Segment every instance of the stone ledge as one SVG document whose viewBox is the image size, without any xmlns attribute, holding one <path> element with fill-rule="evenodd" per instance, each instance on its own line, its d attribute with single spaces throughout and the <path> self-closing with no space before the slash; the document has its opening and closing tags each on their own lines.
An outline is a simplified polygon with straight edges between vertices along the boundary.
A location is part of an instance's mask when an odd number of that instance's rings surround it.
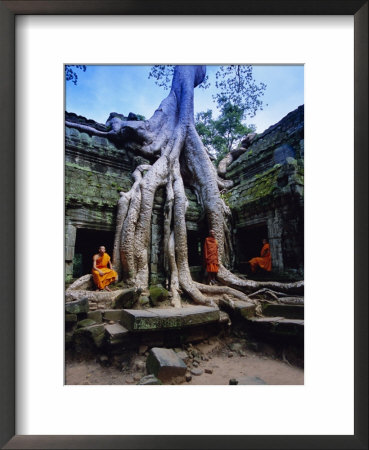
<svg viewBox="0 0 369 450">
<path fill-rule="evenodd" d="M 122 312 L 121 321 L 122 325 L 126 327 L 130 331 L 149 331 L 156 330 L 175 329 L 219 321 L 220 315 L 219 309 L 215 307 L 197 306 L 190 306 L 192 307 L 177 309 L 157 309 L 135 310 L 124 309 Z"/>
</svg>

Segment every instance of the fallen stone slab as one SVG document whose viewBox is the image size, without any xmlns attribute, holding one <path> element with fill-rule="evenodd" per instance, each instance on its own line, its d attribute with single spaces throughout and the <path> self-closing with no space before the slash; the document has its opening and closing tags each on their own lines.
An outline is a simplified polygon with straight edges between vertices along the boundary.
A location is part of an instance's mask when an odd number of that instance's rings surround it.
<svg viewBox="0 0 369 450">
<path fill-rule="evenodd" d="M 125 309 L 122 311 L 121 322 L 128 330 L 133 331 L 156 330 L 175 329 L 205 324 L 213 322 L 218 322 L 220 317 L 219 311 L 218 307 L 194 306 L 186 308 L 174 308 L 168 309 L 150 308 L 143 310 L 139 310 Z"/>
<path fill-rule="evenodd" d="M 136 384 L 141 385 L 161 385 L 162 383 L 158 378 L 151 374 L 151 375 L 144 376 L 144 377 L 140 379 L 140 381 Z"/>
<path fill-rule="evenodd" d="M 203 370 L 199 368 L 195 368 L 197 367 L 191 369 L 191 374 L 197 376 L 199 376 L 203 374 Z"/>
<path fill-rule="evenodd" d="M 175 352 L 171 349 L 161 348 L 155 347 L 150 350 L 149 355 L 146 361 L 146 368 L 149 373 L 154 375 L 162 381 L 170 381 L 178 377 L 184 377 L 186 373 L 187 367 L 181 358 L 179 358 Z"/>
<path fill-rule="evenodd" d="M 184 361 L 184 362 L 186 365 L 189 360 L 189 356 L 187 352 L 183 351 L 178 351 L 180 352 L 176 352 L 177 356 Z"/>
</svg>

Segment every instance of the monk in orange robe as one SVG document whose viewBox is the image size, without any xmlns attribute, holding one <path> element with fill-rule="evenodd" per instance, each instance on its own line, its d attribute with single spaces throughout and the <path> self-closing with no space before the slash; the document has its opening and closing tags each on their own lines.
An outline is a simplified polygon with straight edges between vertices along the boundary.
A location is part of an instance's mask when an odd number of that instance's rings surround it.
<svg viewBox="0 0 369 450">
<path fill-rule="evenodd" d="M 118 274 L 113 270 L 109 255 L 107 254 L 104 246 L 99 246 L 99 253 L 93 256 L 93 264 L 92 273 L 94 282 L 97 287 L 97 290 L 105 290 L 110 291 L 110 288 L 108 286 L 118 278 Z"/>
<path fill-rule="evenodd" d="M 272 267 L 271 260 L 270 246 L 267 240 L 263 239 L 262 241 L 263 245 L 260 257 L 255 257 L 248 261 L 250 265 L 252 273 L 256 272 L 257 268 L 259 267 L 269 272 L 270 272 Z"/>
<path fill-rule="evenodd" d="M 208 274 L 208 282 L 210 285 L 215 284 L 216 275 L 219 269 L 218 250 L 218 243 L 215 237 L 214 229 L 209 231 L 210 237 L 205 238 L 204 251 L 204 255 L 206 267 L 206 270 Z"/>
</svg>

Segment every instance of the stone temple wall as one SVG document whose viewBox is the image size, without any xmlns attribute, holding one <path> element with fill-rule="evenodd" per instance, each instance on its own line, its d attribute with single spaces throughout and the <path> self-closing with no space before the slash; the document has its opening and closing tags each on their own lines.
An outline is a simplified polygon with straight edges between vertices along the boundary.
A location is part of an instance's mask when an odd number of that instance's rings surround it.
<svg viewBox="0 0 369 450">
<path fill-rule="evenodd" d="M 261 249 L 261 237 L 269 238 L 271 249 L 273 270 L 282 272 L 289 271 L 295 271 L 302 276 L 303 272 L 304 258 L 303 244 L 304 240 L 304 209 L 303 205 L 304 169 L 304 107 L 300 106 L 254 139 L 250 147 L 227 168 L 226 178 L 234 181 L 234 186 L 226 195 L 226 200 L 232 210 L 235 227 L 236 260 L 241 270 L 246 259 L 253 256 L 258 256 L 256 248 Z M 247 249 L 242 248 L 242 243 L 255 251 L 252 256 Z M 251 244 L 253 237 L 259 241 L 255 247 Z"/>
<path fill-rule="evenodd" d="M 234 187 L 222 197 L 231 208 L 233 217 L 236 268 L 242 271 L 244 258 L 255 256 L 260 252 L 259 238 L 266 234 L 270 241 L 272 254 L 273 270 L 280 271 L 293 270 L 302 273 L 303 267 L 303 196 L 304 112 L 302 106 L 256 137 L 247 151 L 232 163 L 227 169 L 226 178 L 235 181 Z M 93 252 L 107 241 L 107 250 L 111 255 L 115 227 L 116 207 L 120 191 L 128 192 L 133 182 L 131 175 L 137 165 L 149 162 L 128 148 L 119 148 L 107 139 L 86 134 L 69 125 L 65 135 L 65 246 L 66 280 L 82 275 L 81 270 L 88 271 Z M 189 205 L 186 215 L 191 270 L 195 279 L 201 272 L 202 248 L 207 229 L 203 213 L 190 186 L 185 187 Z M 155 198 L 151 228 L 152 236 L 150 250 L 150 281 L 155 283 L 164 281 L 162 238 L 163 207 L 165 200 L 165 189 L 159 189 Z M 66 121 L 85 124 L 106 132 L 106 126 L 72 113 L 66 113 Z M 82 254 L 88 252 L 88 264 L 80 268 Z"/>
</svg>

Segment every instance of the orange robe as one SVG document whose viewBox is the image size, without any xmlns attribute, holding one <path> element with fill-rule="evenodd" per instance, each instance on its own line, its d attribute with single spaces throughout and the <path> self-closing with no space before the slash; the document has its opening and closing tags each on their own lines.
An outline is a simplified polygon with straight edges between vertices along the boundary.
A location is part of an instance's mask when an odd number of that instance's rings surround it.
<svg viewBox="0 0 369 450">
<path fill-rule="evenodd" d="M 262 248 L 260 257 L 257 257 L 253 258 L 249 261 L 251 268 L 252 272 L 255 272 L 258 266 L 263 269 L 270 272 L 272 267 L 271 260 L 270 246 L 268 243 L 264 244 Z"/>
<path fill-rule="evenodd" d="M 109 260 L 110 262 L 110 257 L 107 253 L 103 253 L 102 257 L 97 258 L 96 262 L 96 266 L 99 270 L 103 272 L 103 275 L 100 275 L 98 271 L 92 268 L 93 279 L 95 284 L 99 289 L 103 289 L 114 281 L 118 278 L 118 274 L 114 270 L 107 267 Z"/>
<path fill-rule="evenodd" d="M 218 243 L 216 239 L 212 237 L 207 237 L 205 240 L 204 250 L 204 254 L 206 266 L 206 271 L 209 272 L 215 272 L 217 273 L 219 268 L 218 253 Z"/>
</svg>

